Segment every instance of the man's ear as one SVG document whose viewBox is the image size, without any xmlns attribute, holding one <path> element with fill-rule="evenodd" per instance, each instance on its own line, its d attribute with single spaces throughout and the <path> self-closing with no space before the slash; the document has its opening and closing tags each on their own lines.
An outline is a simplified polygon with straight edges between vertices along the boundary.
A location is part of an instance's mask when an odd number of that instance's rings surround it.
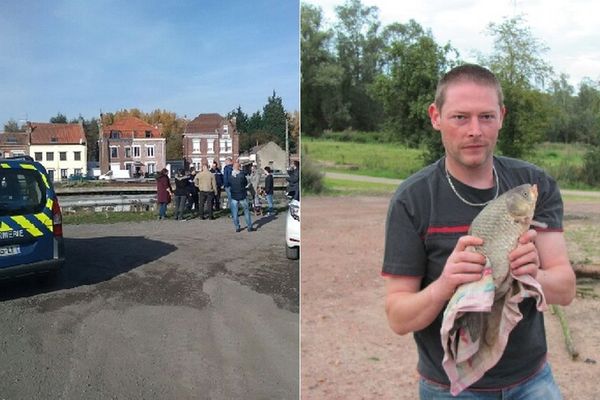
<svg viewBox="0 0 600 400">
<path fill-rule="evenodd" d="M 432 127 L 436 130 L 440 130 L 440 113 L 437 108 L 434 102 L 429 106 L 428 111 L 428 113 L 431 121 Z"/>
</svg>

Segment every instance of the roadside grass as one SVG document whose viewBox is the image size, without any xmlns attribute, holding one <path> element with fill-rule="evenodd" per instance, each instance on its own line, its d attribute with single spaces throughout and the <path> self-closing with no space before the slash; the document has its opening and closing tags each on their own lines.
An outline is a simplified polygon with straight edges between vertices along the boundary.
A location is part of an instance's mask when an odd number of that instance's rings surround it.
<svg viewBox="0 0 600 400">
<path fill-rule="evenodd" d="M 379 143 L 375 142 L 363 143 L 330 140 L 326 139 L 303 138 L 303 147 L 313 160 L 320 165 L 323 170 L 330 172 L 343 172 L 349 174 L 404 179 L 423 167 L 422 149 L 412 149 L 397 143 Z M 561 188 L 587 190 L 598 190 L 582 182 L 584 172 L 584 156 L 588 148 L 582 144 L 541 143 L 536 146 L 534 153 L 524 159 L 541 167 L 557 180 Z"/>
<path fill-rule="evenodd" d="M 422 165 L 422 151 L 418 149 L 410 149 L 399 144 L 364 143 L 346 142 L 308 138 L 303 138 L 302 145 L 311 158 L 323 166 L 326 171 L 344 172 L 348 173 L 378 177 L 397 178 L 404 178 L 419 170 Z"/>
<path fill-rule="evenodd" d="M 570 256 L 575 263 L 592 264 L 600 264 L 600 249 L 597 238 L 600 236 L 600 227 L 593 221 L 568 221 L 565 227 L 565 234 Z"/>
<path fill-rule="evenodd" d="M 157 219 L 157 211 L 127 212 L 122 212 L 104 211 L 100 212 L 86 211 L 78 211 L 76 212 L 67 212 L 63 213 L 63 224 L 68 225 L 95 224 L 109 224 L 121 222 L 139 222 Z"/>
<path fill-rule="evenodd" d="M 323 180 L 325 188 L 324 192 L 322 194 L 331 196 L 362 195 L 383 195 L 390 196 L 394 193 L 398 186 L 399 185 L 391 184 L 379 183 L 355 181 L 339 179 L 334 179 L 325 177 Z"/>
</svg>

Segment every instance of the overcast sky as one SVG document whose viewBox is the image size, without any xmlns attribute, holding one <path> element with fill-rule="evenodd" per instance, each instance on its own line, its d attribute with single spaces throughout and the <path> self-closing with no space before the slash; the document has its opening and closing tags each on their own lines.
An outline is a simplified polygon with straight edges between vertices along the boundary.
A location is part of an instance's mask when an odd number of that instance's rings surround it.
<svg viewBox="0 0 600 400">
<path fill-rule="evenodd" d="M 600 4 L 592 0 L 500 0 L 492 1 L 470 0 L 420 0 L 407 1 L 385 0 L 361 0 L 364 5 L 379 7 L 379 19 L 384 26 L 394 22 L 404 23 L 413 18 L 426 29 L 430 29 L 438 44 L 450 43 L 459 50 L 462 58 L 467 61 L 476 61 L 473 50 L 486 54 L 492 53 L 493 39 L 485 34 L 486 28 L 490 22 L 502 23 L 503 18 L 523 14 L 534 37 L 543 42 L 550 49 L 541 56 L 554 68 L 555 72 L 569 74 L 571 84 L 576 88 L 584 76 L 596 80 L 600 79 Z M 332 24 L 336 19 L 334 7 L 345 3 L 340 0 L 310 0 L 305 3 L 321 6 L 327 21 Z"/>
<path fill-rule="evenodd" d="M 274 89 L 288 111 L 299 110 L 299 0 L 200 0 L 61 0 L 45 1 L 0 1 L 0 132 L 8 119 L 46 122 L 60 111 L 70 120 L 82 115 L 86 119 L 98 116 L 100 112 L 114 112 L 121 109 L 138 108 L 147 113 L 159 107 L 192 118 L 201 113 L 227 113 L 240 105 L 247 115 L 261 110 Z"/>
</svg>

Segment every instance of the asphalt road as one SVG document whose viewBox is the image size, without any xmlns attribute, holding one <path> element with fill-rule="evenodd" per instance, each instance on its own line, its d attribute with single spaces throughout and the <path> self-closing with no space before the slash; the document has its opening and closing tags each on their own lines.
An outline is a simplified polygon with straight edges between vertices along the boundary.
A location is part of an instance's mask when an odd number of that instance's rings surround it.
<svg viewBox="0 0 600 400">
<path fill-rule="evenodd" d="M 235 232 L 230 218 L 222 217 L 214 221 L 193 220 L 182 222 L 172 220 L 110 225 L 64 226 L 68 262 L 55 281 L 48 283 L 27 279 L 0 283 L 0 399 L 297 399 L 299 391 L 299 264 L 286 259 L 284 239 L 285 214 L 258 221 L 256 232 Z"/>
</svg>

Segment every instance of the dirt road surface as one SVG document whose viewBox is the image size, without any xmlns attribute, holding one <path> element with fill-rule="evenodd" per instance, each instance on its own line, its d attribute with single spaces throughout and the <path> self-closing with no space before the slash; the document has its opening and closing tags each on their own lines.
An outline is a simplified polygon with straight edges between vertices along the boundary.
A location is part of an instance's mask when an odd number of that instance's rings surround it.
<svg viewBox="0 0 600 400">
<path fill-rule="evenodd" d="M 388 327 L 384 312 L 384 279 L 380 277 L 383 249 L 384 226 L 389 197 L 308 197 L 303 200 L 302 222 L 301 329 L 301 391 L 303 400 L 330 399 L 381 399 L 410 400 L 418 398 L 416 364 L 416 348 L 411 335 L 397 336 Z M 570 306 L 564 308 L 576 346 L 580 354 L 576 361 L 571 360 L 565 348 L 563 336 L 558 318 L 547 312 L 545 317 L 549 347 L 549 359 L 556 379 L 566 400 L 590 400 L 598 398 L 597 379 L 600 374 L 600 332 L 598 328 L 600 301 L 587 298 L 576 298 Z M 565 214 L 575 221 L 600 224 L 600 209 L 597 202 L 583 203 L 566 203 Z M 600 294 L 600 285 L 595 285 L 595 292 Z"/>
<path fill-rule="evenodd" d="M 299 340 L 298 262 L 286 260 L 284 238 L 285 213 L 275 218 L 260 220 L 257 231 L 235 233 L 230 218 L 224 217 L 211 221 L 158 221 L 108 225 L 64 226 L 68 262 L 56 281 L 48 285 L 30 279 L 0 284 L 0 399 L 297 399 L 299 390 L 298 344 Z"/>
</svg>

